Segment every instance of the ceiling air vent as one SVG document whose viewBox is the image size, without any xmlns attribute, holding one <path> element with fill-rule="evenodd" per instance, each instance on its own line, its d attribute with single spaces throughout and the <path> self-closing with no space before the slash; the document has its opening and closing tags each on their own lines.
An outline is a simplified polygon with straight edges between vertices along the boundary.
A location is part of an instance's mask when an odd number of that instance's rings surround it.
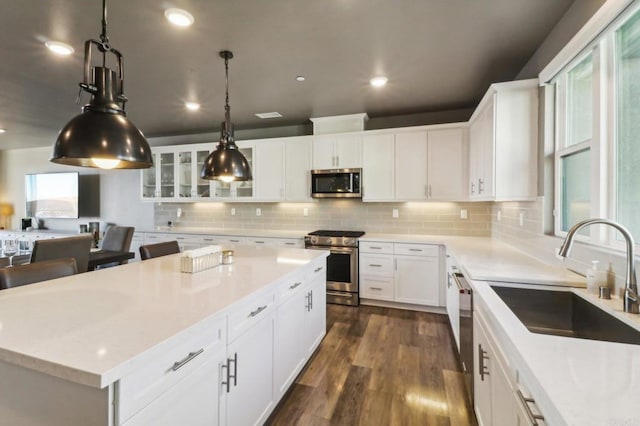
<svg viewBox="0 0 640 426">
<path fill-rule="evenodd" d="M 268 112 L 264 113 L 256 113 L 255 116 L 261 119 L 264 119 L 279 118 L 283 116 L 280 113 L 276 112 Z"/>
</svg>

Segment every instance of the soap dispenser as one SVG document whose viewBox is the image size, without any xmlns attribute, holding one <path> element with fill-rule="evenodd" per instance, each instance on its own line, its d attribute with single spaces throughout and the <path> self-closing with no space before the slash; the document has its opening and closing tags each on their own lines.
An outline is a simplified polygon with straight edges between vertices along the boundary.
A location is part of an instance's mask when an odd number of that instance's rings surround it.
<svg viewBox="0 0 640 426">
<path fill-rule="evenodd" d="M 588 292 L 596 294 L 598 291 L 598 286 L 596 282 L 596 274 L 598 267 L 599 261 L 594 260 L 591 267 L 587 269 L 586 274 L 586 284 Z"/>
</svg>

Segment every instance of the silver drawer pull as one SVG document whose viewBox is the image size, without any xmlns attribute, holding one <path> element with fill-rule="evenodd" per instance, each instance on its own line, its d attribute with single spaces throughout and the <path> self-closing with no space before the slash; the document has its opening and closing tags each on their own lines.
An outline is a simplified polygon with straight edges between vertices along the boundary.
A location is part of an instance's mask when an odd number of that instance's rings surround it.
<svg viewBox="0 0 640 426">
<path fill-rule="evenodd" d="M 381 250 L 382 248 L 383 247 L 371 246 L 368 248 L 372 249 Z"/>
<path fill-rule="evenodd" d="M 297 282 L 292 285 L 288 287 L 290 288 L 288 289 L 292 290 L 296 288 L 302 284 L 302 282 Z"/>
<path fill-rule="evenodd" d="M 322 270 L 323 268 L 324 267 L 319 267 L 315 269 L 314 272 L 315 273 L 316 273 Z"/>
<path fill-rule="evenodd" d="M 205 238 L 202 240 L 207 241 L 213 241 L 213 238 Z"/>
<path fill-rule="evenodd" d="M 378 264 L 369 264 L 370 267 L 382 267 L 382 265 Z"/>
<path fill-rule="evenodd" d="M 258 307 L 255 311 L 253 311 L 247 316 L 250 317 L 254 317 L 261 313 L 262 312 L 266 309 L 267 309 L 267 305 L 263 305 L 265 306 Z"/>
<path fill-rule="evenodd" d="M 421 252 L 423 251 L 422 249 L 418 249 L 410 248 L 409 251 L 417 252 Z"/>
<path fill-rule="evenodd" d="M 378 287 L 369 287 L 370 290 L 382 291 L 382 288 Z"/>
<path fill-rule="evenodd" d="M 533 426 L 539 426 L 538 420 L 544 421 L 544 416 L 533 413 L 529 404 L 535 404 L 535 400 L 532 398 L 528 398 L 524 396 L 519 388 L 516 392 L 518 397 L 522 403 L 525 409 L 528 418 L 530 422 Z"/>
<path fill-rule="evenodd" d="M 254 241 L 254 243 L 259 244 L 263 244 L 266 242 L 262 241 Z"/>
<path fill-rule="evenodd" d="M 233 239 L 229 240 L 230 242 L 235 243 L 239 243 L 240 241 L 241 240 L 236 240 Z"/>
<path fill-rule="evenodd" d="M 187 357 L 186 356 L 183 360 L 177 361 L 174 363 L 171 369 L 172 371 L 176 371 L 182 367 L 202 353 L 203 353 L 204 349 L 202 348 L 195 352 L 190 352 Z"/>
<path fill-rule="evenodd" d="M 288 245 L 295 245 L 295 243 L 291 242 L 286 242 L 283 244 Z"/>
</svg>

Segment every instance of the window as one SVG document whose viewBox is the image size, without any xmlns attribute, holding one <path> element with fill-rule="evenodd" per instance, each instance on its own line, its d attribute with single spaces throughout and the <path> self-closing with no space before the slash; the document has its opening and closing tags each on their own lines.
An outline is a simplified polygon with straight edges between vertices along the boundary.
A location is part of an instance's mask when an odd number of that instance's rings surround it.
<svg viewBox="0 0 640 426">
<path fill-rule="evenodd" d="M 616 31 L 615 69 L 616 95 L 616 128 L 615 197 L 615 219 L 627 227 L 637 240 L 640 239 L 640 90 L 640 13 L 637 13 Z"/>
<path fill-rule="evenodd" d="M 640 6 L 636 3 L 635 9 L 620 17 L 553 79 L 556 95 L 555 209 L 555 233 L 563 236 L 576 222 L 593 217 L 603 217 L 615 220 L 630 230 L 636 241 L 640 243 Z M 596 244 L 614 246 L 621 243 L 621 235 L 612 229 L 605 230 L 587 227 L 581 233 L 583 237 Z"/>
</svg>

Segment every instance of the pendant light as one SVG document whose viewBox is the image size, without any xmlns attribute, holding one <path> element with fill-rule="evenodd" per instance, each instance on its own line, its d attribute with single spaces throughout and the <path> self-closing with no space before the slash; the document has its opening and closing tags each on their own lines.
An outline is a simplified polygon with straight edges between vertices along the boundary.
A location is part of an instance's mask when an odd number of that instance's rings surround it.
<svg viewBox="0 0 640 426">
<path fill-rule="evenodd" d="M 234 57 L 231 51 L 220 51 L 219 55 L 225 60 L 226 84 L 225 121 L 222 123 L 220 140 L 215 150 L 206 158 L 200 174 L 201 178 L 211 180 L 220 180 L 224 182 L 239 181 L 246 181 L 252 179 L 251 169 L 247 160 L 238 148 L 234 141 L 234 129 L 230 119 L 229 93 L 228 86 L 228 60 Z"/>
<path fill-rule="evenodd" d="M 99 41 L 92 39 L 85 41 L 84 58 L 84 80 L 80 85 L 81 91 L 88 92 L 91 96 L 90 102 L 82 108 L 83 112 L 66 124 L 60 132 L 54 146 L 51 162 L 73 166 L 127 169 L 139 169 L 152 167 L 153 163 L 150 147 L 144 136 L 126 116 L 125 105 L 127 99 L 123 92 L 123 58 L 121 53 L 110 45 L 107 33 L 107 15 L 106 0 L 102 1 L 102 30 Z M 102 55 L 102 65 L 91 68 L 91 51 L 94 44 Z M 106 67 L 106 53 L 112 54 L 117 58 L 118 73 Z M 93 79 L 89 79 L 91 70 Z"/>
</svg>

